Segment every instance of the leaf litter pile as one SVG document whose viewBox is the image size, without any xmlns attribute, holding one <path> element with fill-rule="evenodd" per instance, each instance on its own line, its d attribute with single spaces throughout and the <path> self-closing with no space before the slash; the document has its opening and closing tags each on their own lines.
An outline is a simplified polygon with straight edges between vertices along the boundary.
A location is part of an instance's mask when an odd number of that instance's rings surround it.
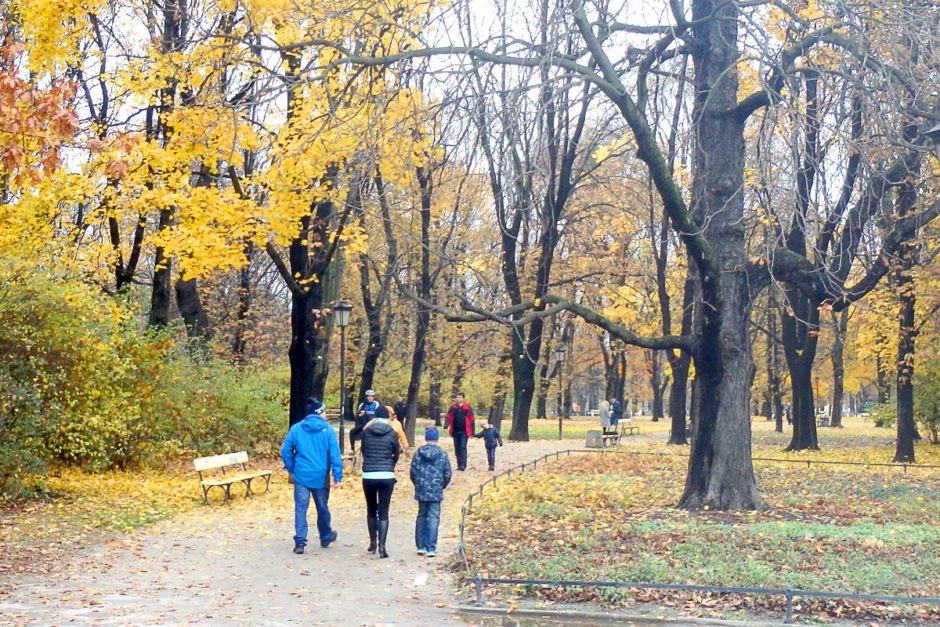
<svg viewBox="0 0 940 627">
<path fill-rule="evenodd" d="M 575 455 L 489 486 L 468 517 L 466 545 L 471 572 L 487 577 L 622 581 L 800 589 L 909 596 L 940 597 L 940 470 L 881 468 L 754 462 L 759 486 L 771 509 L 759 512 L 684 512 L 673 507 L 681 493 L 687 460 L 681 456 L 637 455 L 625 449 L 615 453 Z M 687 615 L 722 617 L 784 611 L 784 597 L 632 589 L 520 587 L 491 586 L 483 589 L 491 600 L 522 597 L 552 603 L 591 603 L 620 608 L 648 603 Z M 795 598 L 795 613 L 818 620 L 863 619 L 879 624 L 896 620 L 926 624 L 940 620 L 940 607 L 852 600 Z M 884 461 L 885 450 L 865 449 L 849 440 L 844 447 L 811 459 Z M 806 459 L 808 454 L 781 455 L 779 448 L 761 447 L 754 456 Z M 924 450 L 923 463 L 939 463 L 937 451 Z M 674 453 L 677 449 L 649 446 L 644 452 Z"/>
</svg>

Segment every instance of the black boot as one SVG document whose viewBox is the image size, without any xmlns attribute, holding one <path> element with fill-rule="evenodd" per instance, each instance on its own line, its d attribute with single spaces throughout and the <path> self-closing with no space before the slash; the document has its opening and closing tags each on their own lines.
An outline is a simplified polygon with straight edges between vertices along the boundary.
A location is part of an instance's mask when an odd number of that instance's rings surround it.
<svg viewBox="0 0 940 627">
<path fill-rule="evenodd" d="M 378 550 L 380 558 L 388 558 L 389 556 L 386 550 L 386 541 L 389 525 L 389 520 L 377 520 L 378 530 Z"/>
<path fill-rule="evenodd" d="M 370 553 L 375 553 L 377 546 L 377 525 L 378 521 L 374 518 L 370 517 L 367 520 L 370 542 L 367 551 Z"/>
</svg>

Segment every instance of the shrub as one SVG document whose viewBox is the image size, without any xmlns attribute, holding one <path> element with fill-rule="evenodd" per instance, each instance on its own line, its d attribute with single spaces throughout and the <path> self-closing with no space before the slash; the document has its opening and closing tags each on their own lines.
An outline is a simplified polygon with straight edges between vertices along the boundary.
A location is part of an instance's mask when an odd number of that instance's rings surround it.
<svg viewBox="0 0 940 627">
<path fill-rule="evenodd" d="M 182 452 L 209 454 L 245 449 L 266 454 L 275 450 L 288 424 L 279 399 L 284 377 L 280 371 L 238 371 L 222 360 L 195 362 L 166 334 L 139 329 L 127 306 L 78 281 L 58 280 L 7 261 L 0 261 L 0 378 L 0 437 L 5 444 L 0 451 L 0 495 L 28 496 L 50 464 L 76 465 L 91 471 L 151 462 Z"/>
<path fill-rule="evenodd" d="M 926 361 L 915 370 L 915 389 L 914 410 L 915 418 L 924 430 L 932 444 L 940 444 L 940 359 L 933 358 Z"/>
<path fill-rule="evenodd" d="M 891 400 L 884 403 L 877 405 L 872 413 L 875 427 L 892 427 L 896 424 L 897 418 L 897 409 L 895 401 Z"/>
</svg>

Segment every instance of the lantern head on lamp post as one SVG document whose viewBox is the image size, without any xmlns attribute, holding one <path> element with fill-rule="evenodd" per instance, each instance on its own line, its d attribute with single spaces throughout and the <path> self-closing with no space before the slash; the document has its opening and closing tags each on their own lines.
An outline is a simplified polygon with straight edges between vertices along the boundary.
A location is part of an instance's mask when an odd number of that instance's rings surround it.
<svg viewBox="0 0 940 627">
<path fill-rule="evenodd" d="M 563 383 L 563 371 L 562 367 L 566 350 L 562 344 L 555 348 L 555 355 L 558 369 L 559 389 L 559 398 L 560 402 L 557 408 L 558 418 L 558 438 L 560 441 L 563 437 L 564 392 Z"/>
<path fill-rule="evenodd" d="M 340 389 L 341 397 L 339 441 L 341 455 L 345 453 L 345 423 L 346 399 L 345 374 L 345 351 L 346 347 L 345 338 L 345 329 L 348 325 L 352 308 L 352 304 L 342 298 L 334 303 L 333 308 L 332 306 L 334 322 L 340 329 L 341 336 L 340 357 Z"/>
</svg>

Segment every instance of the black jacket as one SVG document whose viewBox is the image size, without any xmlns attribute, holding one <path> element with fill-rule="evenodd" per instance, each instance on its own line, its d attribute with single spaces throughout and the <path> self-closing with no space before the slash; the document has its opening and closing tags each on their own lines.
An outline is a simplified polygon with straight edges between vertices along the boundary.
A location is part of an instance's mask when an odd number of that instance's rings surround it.
<svg viewBox="0 0 940 627">
<path fill-rule="evenodd" d="M 393 471 L 400 455 L 400 447 L 396 433 L 386 421 L 375 421 L 372 425 L 364 429 L 361 435 L 361 448 L 363 459 L 362 468 L 363 472 Z"/>
<path fill-rule="evenodd" d="M 399 420 L 403 422 L 407 419 L 407 404 L 403 402 L 401 403 L 396 403 L 393 408 L 394 411 Z"/>
</svg>

